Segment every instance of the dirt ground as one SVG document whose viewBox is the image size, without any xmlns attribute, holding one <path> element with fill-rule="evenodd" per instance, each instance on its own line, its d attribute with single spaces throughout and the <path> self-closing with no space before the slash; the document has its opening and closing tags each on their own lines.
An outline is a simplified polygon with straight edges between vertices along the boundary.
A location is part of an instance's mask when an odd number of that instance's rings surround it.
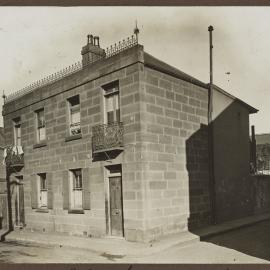
<svg viewBox="0 0 270 270">
<path fill-rule="evenodd" d="M 269 263 L 270 259 L 270 221 L 265 221 L 248 227 L 236 230 L 213 237 L 201 242 L 195 243 L 185 246 L 174 246 L 164 251 L 154 254 L 146 256 L 134 256 L 114 255 L 103 252 L 96 253 L 92 251 L 73 248 L 62 247 L 40 246 L 36 244 L 22 244 L 15 242 L 10 243 L 0 242 L 0 263 L 83 263 L 135 263 L 149 263 L 153 264 L 162 263 L 223 263 L 227 264 L 236 263 Z"/>
</svg>

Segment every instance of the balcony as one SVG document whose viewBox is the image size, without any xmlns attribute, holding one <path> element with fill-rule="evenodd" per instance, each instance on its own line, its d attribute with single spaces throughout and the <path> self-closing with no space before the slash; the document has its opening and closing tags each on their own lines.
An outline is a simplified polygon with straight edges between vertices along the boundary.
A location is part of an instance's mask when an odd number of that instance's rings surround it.
<svg viewBox="0 0 270 270">
<path fill-rule="evenodd" d="M 24 165 L 24 155 L 23 151 L 22 146 L 18 146 L 10 145 L 12 146 L 7 146 L 5 149 L 4 156 L 5 160 L 4 161 L 6 166 L 12 168 L 16 168 L 18 169 L 23 167 Z"/>
<path fill-rule="evenodd" d="M 123 149 L 123 123 L 121 122 L 113 122 L 113 123 L 94 126 L 92 129 L 92 151 L 95 155 L 95 153 L 99 153 L 117 151 L 122 151 Z"/>
</svg>

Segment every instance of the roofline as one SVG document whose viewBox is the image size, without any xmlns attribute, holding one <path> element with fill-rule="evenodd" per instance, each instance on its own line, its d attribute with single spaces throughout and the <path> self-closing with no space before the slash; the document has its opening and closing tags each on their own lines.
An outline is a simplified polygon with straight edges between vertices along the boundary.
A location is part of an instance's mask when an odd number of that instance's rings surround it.
<svg viewBox="0 0 270 270">
<path fill-rule="evenodd" d="M 146 52 L 143 53 L 148 57 L 151 57 L 162 64 L 165 67 L 154 65 L 156 64 L 147 61 L 147 58 L 144 57 L 144 65 L 155 70 L 159 71 L 172 76 L 178 78 L 196 85 L 202 87 L 206 89 L 208 89 L 208 85 L 203 82 L 189 75 L 170 65 L 165 62 L 160 60 L 157 58 Z M 166 66 L 170 68 L 172 70 L 168 70 L 166 67 Z"/>
<path fill-rule="evenodd" d="M 155 70 L 159 71 L 172 76 L 191 83 L 209 90 L 209 83 L 205 83 L 189 75 L 170 65 L 156 58 L 150 54 L 145 52 L 144 53 L 146 57 L 145 59 L 144 57 L 144 65 Z M 248 108 L 250 114 L 257 113 L 258 109 L 255 108 L 246 103 L 240 99 L 227 92 L 219 87 L 213 83 L 214 89 L 225 95 L 238 102 L 244 106 Z M 147 57 L 152 57 L 155 61 L 159 62 L 160 65 L 155 65 L 155 63 L 148 61 Z"/>
<path fill-rule="evenodd" d="M 247 107 L 251 115 L 252 114 L 257 113 L 259 110 L 255 108 L 238 98 L 229 93 L 221 88 L 214 84 L 213 85 L 214 89 L 225 95 L 242 104 L 243 106 Z M 209 83 L 207 84 L 208 86 L 209 88 Z"/>
</svg>

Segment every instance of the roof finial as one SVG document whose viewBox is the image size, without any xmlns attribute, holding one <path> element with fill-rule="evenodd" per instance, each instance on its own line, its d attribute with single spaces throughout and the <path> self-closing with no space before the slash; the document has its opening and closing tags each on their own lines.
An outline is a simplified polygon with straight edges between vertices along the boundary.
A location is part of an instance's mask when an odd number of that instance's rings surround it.
<svg viewBox="0 0 270 270">
<path fill-rule="evenodd" d="M 138 38 L 139 30 L 137 26 L 137 21 L 136 19 L 135 25 L 134 34 L 136 35 L 136 39 L 138 43 Z"/>
</svg>

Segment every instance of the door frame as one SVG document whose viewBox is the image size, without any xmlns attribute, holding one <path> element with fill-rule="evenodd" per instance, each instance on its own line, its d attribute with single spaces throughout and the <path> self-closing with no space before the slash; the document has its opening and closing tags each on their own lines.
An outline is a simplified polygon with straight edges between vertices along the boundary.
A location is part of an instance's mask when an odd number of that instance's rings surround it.
<svg viewBox="0 0 270 270">
<path fill-rule="evenodd" d="M 124 238 L 124 220 L 123 201 L 123 193 L 122 174 L 122 168 L 121 164 L 116 164 L 107 166 L 104 167 L 105 171 L 105 201 L 106 227 L 106 231 L 107 237 L 118 238 Z M 111 177 L 120 177 L 121 179 L 121 201 L 122 221 L 122 236 L 112 236 L 111 227 L 111 217 L 110 212 L 111 214 L 110 201 L 110 185 L 109 178 Z M 110 166 L 111 167 L 115 165 L 119 165 L 120 169 L 119 172 L 113 172 L 113 174 L 110 170 Z"/>
</svg>

